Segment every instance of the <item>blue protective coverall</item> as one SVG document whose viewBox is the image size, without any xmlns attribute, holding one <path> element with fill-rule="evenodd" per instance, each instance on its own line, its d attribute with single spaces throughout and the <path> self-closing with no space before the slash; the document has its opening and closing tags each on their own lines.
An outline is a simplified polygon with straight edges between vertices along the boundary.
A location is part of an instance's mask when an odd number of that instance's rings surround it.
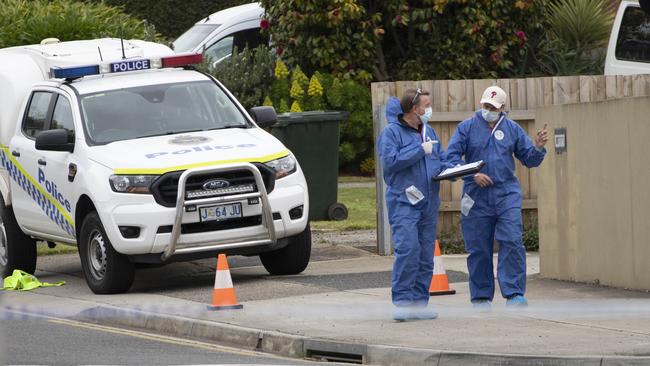
<svg viewBox="0 0 650 366">
<path fill-rule="evenodd" d="M 395 257 L 392 275 L 392 302 L 398 306 L 426 306 L 429 299 L 429 286 L 432 278 L 434 249 L 439 201 L 439 182 L 432 182 L 432 177 L 438 175 L 441 170 L 444 153 L 439 143 L 434 145 L 432 154 L 426 155 L 422 145 L 422 132 L 414 129 L 400 120 L 402 112 L 399 100 L 392 96 L 387 103 L 386 114 L 388 124 L 379 136 L 377 147 L 383 169 L 383 177 L 387 186 L 385 195 L 395 252 Z M 422 200 L 414 204 L 407 197 L 406 190 L 412 185 L 424 195 Z M 440 141 L 437 135 L 429 125 L 422 125 L 426 130 L 426 140 Z"/>
<path fill-rule="evenodd" d="M 503 119 L 493 130 L 478 111 L 473 117 L 460 123 L 450 140 L 447 152 L 447 162 L 453 165 L 473 162 L 483 160 L 487 165 L 480 171 L 490 177 L 494 184 L 483 189 L 475 183 L 472 176 L 464 177 L 463 196 L 461 200 L 461 227 L 466 249 L 469 254 L 467 260 L 471 300 L 493 299 L 495 289 L 492 256 L 493 243 L 495 239 L 499 242 L 499 250 L 497 275 L 502 295 L 507 298 L 517 295 L 524 295 L 526 283 L 526 265 L 525 248 L 522 242 L 522 196 L 519 182 L 515 175 L 515 166 L 513 155 L 526 167 L 531 168 L 539 166 L 543 160 L 546 152 L 543 148 L 538 150 L 521 126 L 509 119 L 502 113 Z"/>
</svg>

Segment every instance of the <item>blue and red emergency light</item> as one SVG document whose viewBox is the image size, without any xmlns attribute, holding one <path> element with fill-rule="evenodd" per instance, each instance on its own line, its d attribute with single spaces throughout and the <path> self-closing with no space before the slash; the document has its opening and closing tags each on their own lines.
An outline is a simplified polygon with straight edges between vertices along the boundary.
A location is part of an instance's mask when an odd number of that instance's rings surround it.
<svg viewBox="0 0 650 366">
<path fill-rule="evenodd" d="M 155 59 L 139 59 L 127 60 L 103 64 L 70 67 L 64 68 L 54 67 L 50 69 L 52 78 L 71 79 L 92 75 L 106 74 L 141 70 L 167 68 L 180 67 L 199 64 L 203 61 L 203 54 L 186 54 Z"/>
</svg>

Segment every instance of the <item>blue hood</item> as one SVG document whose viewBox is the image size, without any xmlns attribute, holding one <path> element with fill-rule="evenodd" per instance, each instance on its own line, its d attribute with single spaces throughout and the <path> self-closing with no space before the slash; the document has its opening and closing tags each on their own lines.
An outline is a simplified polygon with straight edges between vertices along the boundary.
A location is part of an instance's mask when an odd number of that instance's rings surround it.
<svg viewBox="0 0 650 366">
<path fill-rule="evenodd" d="M 401 114 L 403 114 L 399 99 L 393 96 L 389 98 L 386 107 L 386 118 L 389 124 L 391 123 L 400 124 L 398 117 Z"/>
</svg>

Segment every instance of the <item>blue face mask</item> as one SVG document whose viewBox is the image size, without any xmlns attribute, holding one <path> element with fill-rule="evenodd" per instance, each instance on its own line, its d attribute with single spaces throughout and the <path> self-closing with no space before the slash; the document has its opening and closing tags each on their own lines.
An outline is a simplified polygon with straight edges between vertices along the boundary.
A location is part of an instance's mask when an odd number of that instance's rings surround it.
<svg viewBox="0 0 650 366">
<path fill-rule="evenodd" d="M 482 116 L 486 121 L 491 123 L 495 122 L 499 119 L 500 113 L 499 111 L 490 111 L 486 109 L 482 109 L 481 112 Z"/>
<path fill-rule="evenodd" d="M 425 109 L 425 113 L 424 114 L 419 116 L 423 124 L 428 124 L 429 120 L 430 121 L 432 114 L 432 108 L 430 107 Z"/>
</svg>

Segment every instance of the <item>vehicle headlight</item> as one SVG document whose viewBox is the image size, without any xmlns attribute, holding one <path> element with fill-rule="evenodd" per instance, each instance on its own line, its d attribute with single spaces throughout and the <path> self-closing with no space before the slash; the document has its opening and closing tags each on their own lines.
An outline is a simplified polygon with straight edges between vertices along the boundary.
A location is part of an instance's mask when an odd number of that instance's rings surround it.
<svg viewBox="0 0 650 366">
<path fill-rule="evenodd" d="M 297 168 L 296 159 L 291 155 L 264 163 L 268 166 L 274 169 L 276 173 L 276 179 L 282 178 L 291 174 L 295 172 Z"/>
<path fill-rule="evenodd" d="M 150 188 L 151 183 L 159 176 L 151 175 L 111 175 L 109 179 L 110 184 L 113 191 L 121 193 L 134 193 L 147 194 L 151 193 Z"/>
</svg>

